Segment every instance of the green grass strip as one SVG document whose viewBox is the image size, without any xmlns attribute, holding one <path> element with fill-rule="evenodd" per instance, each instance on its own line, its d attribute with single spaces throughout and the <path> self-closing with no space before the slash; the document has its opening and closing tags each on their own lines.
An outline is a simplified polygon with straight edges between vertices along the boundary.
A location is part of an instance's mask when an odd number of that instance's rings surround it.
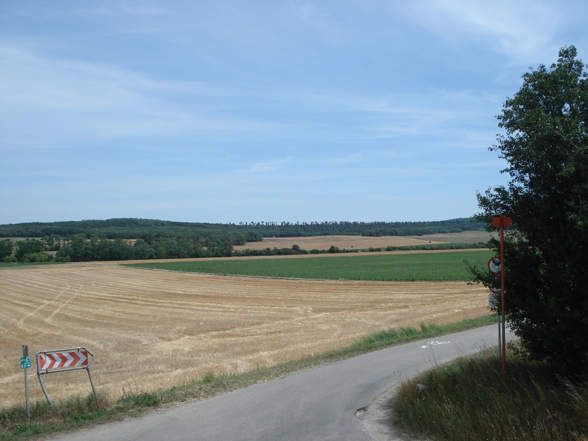
<svg viewBox="0 0 588 441">
<path fill-rule="evenodd" d="M 133 267 L 214 274 L 312 279 L 380 281 L 469 281 L 471 277 L 464 260 L 473 265 L 485 265 L 493 253 L 487 250 L 480 251 L 462 251 L 438 253 L 379 255 L 371 255 L 301 258 L 259 259 L 244 259 L 200 260 L 185 262 L 146 263 L 126 264 Z"/>
</svg>

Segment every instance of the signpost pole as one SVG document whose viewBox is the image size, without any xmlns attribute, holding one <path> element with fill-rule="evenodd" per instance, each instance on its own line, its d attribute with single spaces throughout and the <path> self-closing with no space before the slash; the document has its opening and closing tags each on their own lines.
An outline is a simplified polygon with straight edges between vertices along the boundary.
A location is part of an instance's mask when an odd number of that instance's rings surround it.
<svg viewBox="0 0 588 441">
<path fill-rule="evenodd" d="M 503 212 L 500 215 L 500 249 L 501 257 L 500 255 L 501 263 L 501 299 L 502 331 L 502 346 L 501 344 L 502 352 L 502 373 L 504 377 L 506 373 L 506 355 L 505 328 L 505 263 L 504 240 L 504 228 L 506 223 L 505 218 Z"/>
<path fill-rule="evenodd" d="M 25 395 L 25 399 L 27 418 L 27 424 L 31 423 L 30 422 L 30 408 L 29 403 L 28 384 L 27 365 L 27 361 L 30 362 L 30 359 L 28 353 L 28 345 L 22 345 L 23 355 L 24 362 L 21 361 L 23 367 L 24 375 Z"/>
<path fill-rule="evenodd" d="M 498 320 L 498 345 L 499 357 L 502 357 L 502 334 L 501 317 L 501 313 L 499 313 L 497 314 Z"/>
<path fill-rule="evenodd" d="M 501 316 L 501 312 L 497 313 L 498 335 L 498 354 L 502 359 L 502 333 Z"/>
<path fill-rule="evenodd" d="M 500 288 L 501 300 L 501 310 L 499 316 L 499 342 L 499 349 L 501 353 L 502 363 L 502 371 L 503 377 L 506 373 L 506 344 L 505 333 L 506 329 L 505 318 L 505 256 L 504 233 L 504 228 L 511 226 L 511 217 L 504 217 L 504 213 L 502 213 L 497 217 L 493 217 L 493 227 L 500 227 Z"/>
<path fill-rule="evenodd" d="M 502 336 L 501 315 L 501 311 L 499 310 L 500 304 L 500 300 L 498 300 L 497 295 L 501 293 L 503 289 L 502 287 L 498 287 L 491 283 L 489 287 L 492 294 L 489 295 L 489 306 L 496 307 L 498 311 L 496 315 L 497 315 L 498 330 L 498 356 L 502 358 Z M 488 262 L 488 268 L 494 275 L 498 276 L 502 270 L 502 266 L 500 258 L 496 257 L 491 257 Z"/>
</svg>

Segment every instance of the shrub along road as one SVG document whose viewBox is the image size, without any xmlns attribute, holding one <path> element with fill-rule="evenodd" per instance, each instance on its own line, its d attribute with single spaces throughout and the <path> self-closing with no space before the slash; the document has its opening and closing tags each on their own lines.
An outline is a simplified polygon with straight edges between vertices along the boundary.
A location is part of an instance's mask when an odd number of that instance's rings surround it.
<svg viewBox="0 0 588 441">
<path fill-rule="evenodd" d="M 139 418 L 104 425 L 92 429 L 52 438 L 55 441 L 90 441 L 95 440 L 123 441 L 131 440 L 156 441 L 163 440 L 186 441 L 219 439 L 228 440 L 327 440 L 360 441 L 397 439 L 382 419 L 385 414 L 378 403 L 385 401 L 380 398 L 405 379 L 431 367 L 497 344 L 497 327 L 493 325 L 437 338 L 433 341 L 420 341 L 371 353 L 326 366 L 306 371 L 209 399 L 155 412 Z"/>
</svg>

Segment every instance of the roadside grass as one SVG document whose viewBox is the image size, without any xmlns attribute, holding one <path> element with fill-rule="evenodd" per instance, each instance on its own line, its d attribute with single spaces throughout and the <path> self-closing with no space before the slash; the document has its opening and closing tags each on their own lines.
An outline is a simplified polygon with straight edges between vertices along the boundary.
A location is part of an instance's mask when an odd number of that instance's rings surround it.
<svg viewBox="0 0 588 441">
<path fill-rule="evenodd" d="M 251 259 L 239 260 L 227 259 L 212 261 L 202 261 L 124 264 L 133 267 L 213 274 L 315 279 L 382 281 L 468 281 L 472 278 L 465 261 L 474 266 L 485 266 L 489 258 L 495 254 L 491 251 L 484 250 L 480 251 L 463 251 L 419 254 L 318 257 L 310 259 L 289 258 L 277 259 Z"/>
<path fill-rule="evenodd" d="M 58 262 L 54 261 L 44 262 L 4 262 L 0 261 L 0 268 L 10 268 L 21 267 L 32 266 L 55 265 L 57 264 L 62 265 L 68 263 L 66 262 Z"/>
<path fill-rule="evenodd" d="M 391 412 L 390 418 L 395 427 L 408 437 L 431 440 L 456 441 L 498 440 L 507 441 L 529 440 L 540 441 L 576 441 L 588 439 L 588 384 L 571 382 L 556 375 L 546 364 L 523 361 L 510 351 L 507 357 L 507 372 L 503 378 L 501 360 L 495 350 L 487 350 L 470 357 L 462 358 L 424 373 L 403 383 L 390 403 Z"/>
<path fill-rule="evenodd" d="M 240 374 L 215 375 L 211 372 L 205 374 L 201 379 L 179 385 L 167 390 L 160 390 L 138 394 L 127 394 L 117 399 L 98 394 L 97 400 L 92 394 L 87 397 L 76 397 L 50 406 L 44 402 L 36 402 L 31 405 L 31 419 L 28 424 L 25 405 L 0 410 L 0 440 L 16 440 L 35 439 L 62 432 L 73 431 L 104 423 L 141 415 L 154 408 L 169 407 L 184 402 L 208 398 L 259 383 L 265 382 L 307 369 L 332 363 L 376 350 L 495 323 L 494 316 L 485 316 L 480 318 L 444 325 L 421 325 L 419 329 L 411 328 L 391 329 L 364 337 L 349 347 Z"/>
</svg>

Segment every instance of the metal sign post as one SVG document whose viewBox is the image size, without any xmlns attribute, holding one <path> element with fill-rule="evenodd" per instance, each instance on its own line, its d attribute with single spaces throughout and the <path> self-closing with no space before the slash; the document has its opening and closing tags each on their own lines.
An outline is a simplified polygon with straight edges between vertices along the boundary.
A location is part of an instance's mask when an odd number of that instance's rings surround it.
<svg viewBox="0 0 588 441">
<path fill-rule="evenodd" d="M 501 266 L 500 269 L 501 291 L 500 289 L 501 297 L 501 313 L 502 317 L 501 338 L 502 362 L 502 371 L 503 377 L 506 373 L 506 363 L 505 320 L 505 262 L 504 239 L 504 228 L 511 226 L 511 217 L 505 217 L 502 212 L 499 217 L 493 217 L 493 227 L 500 227 L 500 262 Z"/>
<path fill-rule="evenodd" d="M 496 279 L 493 280 L 495 283 L 488 286 L 492 294 L 489 295 L 489 306 L 499 308 L 500 304 L 500 299 L 496 297 L 501 293 L 501 288 L 497 282 L 496 284 Z M 488 262 L 488 268 L 494 275 L 499 275 L 501 271 L 501 263 L 499 257 L 491 257 Z M 499 357 L 502 357 L 502 341 L 501 318 L 501 312 L 497 313 L 498 331 L 498 353 Z"/>
<path fill-rule="evenodd" d="M 20 360 L 20 366 L 22 370 L 23 368 L 24 374 L 25 396 L 26 409 L 27 419 L 27 424 L 30 423 L 30 408 L 29 403 L 28 384 L 28 380 L 27 369 L 31 367 L 31 360 L 28 354 L 28 345 L 22 345 L 23 355 Z"/>
<path fill-rule="evenodd" d="M 47 393 L 41 376 L 45 374 L 84 369 L 87 371 L 94 396 L 97 401 L 96 391 L 90 374 L 89 365 L 93 362 L 94 356 L 89 350 L 83 347 L 43 351 L 38 351 L 36 355 L 37 367 L 37 373 L 42 390 L 49 404 L 52 404 Z"/>
</svg>

